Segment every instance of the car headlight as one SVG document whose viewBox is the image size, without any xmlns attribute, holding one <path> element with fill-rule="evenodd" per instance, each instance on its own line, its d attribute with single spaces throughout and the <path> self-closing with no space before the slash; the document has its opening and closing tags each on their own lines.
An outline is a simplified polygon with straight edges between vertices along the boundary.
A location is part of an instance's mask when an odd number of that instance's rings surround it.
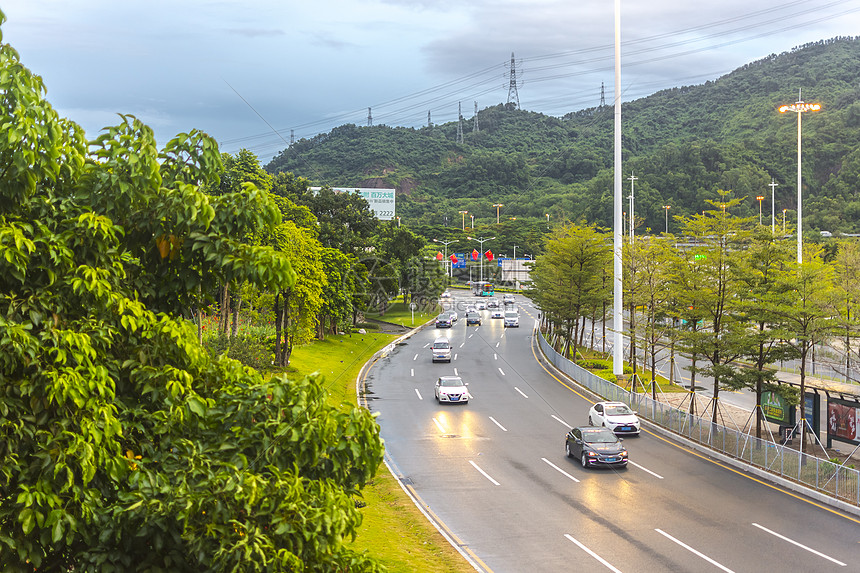
<svg viewBox="0 0 860 573">
<path fill-rule="evenodd" d="M 587 454 L 590 457 L 596 457 L 598 456 L 597 452 L 592 451 L 588 451 Z"/>
<path fill-rule="evenodd" d="M 628 452 L 626 450 L 622 450 L 621 455 L 622 457 L 626 457 L 628 456 Z"/>
</svg>

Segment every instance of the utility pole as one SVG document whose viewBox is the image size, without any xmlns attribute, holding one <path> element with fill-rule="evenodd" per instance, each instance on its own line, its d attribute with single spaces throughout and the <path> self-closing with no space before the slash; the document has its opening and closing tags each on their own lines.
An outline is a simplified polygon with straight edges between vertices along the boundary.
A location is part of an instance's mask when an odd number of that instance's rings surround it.
<svg viewBox="0 0 860 573">
<path fill-rule="evenodd" d="M 772 195 L 772 235 L 776 234 L 775 233 L 775 187 L 779 185 L 775 183 L 772 177 L 772 182 L 768 185 L 771 187 Z"/>
<path fill-rule="evenodd" d="M 478 103 L 476 100 L 474 103 L 474 116 L 473 133 L 477 133 L 479 132 L 478 111 Z"/>
<path fill-rule="evenodd" d="M 599 107 L 601 108 L 605 107 L 605 97 L 604 84 L 605 83 L 601 82 L 600 97 L 600 102 Z"/>
<path fill-rule="evenodd" d="M 369 126 L 373 126 L 372 121 L 371 107 L 368 107 L 367 125 Z"/>
<path fill-rule="evenodd" d="M 295 142 L 294 131 L 292 128 L 290 131 L 290 145 L 292 146 L 294 143 Z"/>
<path fill-rule="evenodd" d="M 635 219 L 634 214 L 634 182 L 639 179 L 631 172 L 631 176 L 627 179 L 631 181 L 631 192 L 629 196 L 630 203 L 629 220 L 629 231 L 630 243 L 632 244 L 634 240 L 634 223 Z"/>
<path fill-rule="evenodd" d="M 510 76 L 509 91 L 507 101 L 507 103 L 515 103 L 518 110 L 520 107 L 520 103 L 518 95 L 517 86 L 515 63 L 514 53 L 512 51 L 510 63 Z"/>
<path fill-rule="evenodd" d="M 428 128 L 432 128 L 431 113 L 432 112 L 428 110 L 427 121 L 427 126 Z"/>
</svg>

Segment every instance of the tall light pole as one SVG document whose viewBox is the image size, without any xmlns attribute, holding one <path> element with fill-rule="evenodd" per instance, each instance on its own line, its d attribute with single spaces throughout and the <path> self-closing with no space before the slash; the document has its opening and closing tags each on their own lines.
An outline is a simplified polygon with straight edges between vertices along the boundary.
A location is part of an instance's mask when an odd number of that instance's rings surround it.
<svg viewBox="0 0 860 573">
<path fill-rule="evenodd" d="M 500 208 L 505 205 L 498 203 L 492 205 L 494 206 L 492 207 L 496 208 L 497 212 L 497 226 L 499 223 Z"/>
<path fill-rule="evenodd" d="M 629 219 L 629 228 L 630 242 L 632 245 L 634 238 L 634 219 L 635 221 L 634 212 L 634 182 L 639 178 L 631 173 L 631 177 L 626 178 L 631 181 L 631 191 L 629 197 L 630 202 Z"/>
<path fill-rule="evenodd" d="M 483 261 L 484 257 L 483 244 L 486 241 L 492 240 L 496 238 L 496 237 L 483 238 L 467 237 L 467 239 L 476 241 L 480 243 L 481 252 L 480 257 L 481 262 L 480 265 L 480 275 L 479 282 L 483 283 Z"/>
<path fill-rule="evenodd" d="M 465 215 L 469 212 L 465 210 L 461 210 L 457 212 L 462 215 L 462 229 L 464 232 L 465 228 Z"/>
<path fill-rule="evenodd" d="M 545 214 L 547 222 L 547 226 L 549 229 L 550 221 L 550 214 L 548 213 Z"/>
<path fill-rule="evenodd" d="M 776 184 L 772 177 L 772 181 L 770 185 L 772 192 L 772 235 L 776 234 L 775 233 L 775 187 L 779 185 Z"/>
<path fill-rule="evenodd" d="M 621 115 L 621 92 L 620 31 L 621 27 L 620 12 L 620 0 L 614 0 L 614 49 L 615 55 L 614 78 L 614 171 L 613 216 L 613 328 L 614 332 L 613 351 L 613 374 L 619 379 L 623 376 L 623 326 L 622 241 L 622 182 Z"/>
<path fill-rule="evenodd" d="M 665 234 L 668 234 L 668 214 L 670 207 L 670 205 L 664 205 L 662 206 L 665 211 Z"/>
<path fill-rule="evenodd" d="M 512 270 L 514 274 L 515 287 L 515 289 L 518 282 L 518 274 L 519 272 L 516 260 L 516 250 L 518 246 L 514 244 L 513 249 L 513 265 Z"/>
<path fill-rule="evenodd" d="M 759 203 L 759 224 L 762 225 L 762 201 L 765 197 L 763 195 L 762 195 L 755 196 Z"/>
<path fill-rule="evenodd" d="M 791 105 L 784 105 L 779 108 L 779 113 L 793 112 L 797 114 L 797 260 L 798 264 L 802 264 L 802 190 L 801 157 L 802 142 L 801 135 L 802 113 L 810 111 L 820 111 L 821 105 L 817 103 L 807 103 L 802 101 L 801 96 L 799 91 L 798 101 Z"/>
<path fill-rule="evenodd" d="M 783 209 L 783 236 L 785 236 L 786 230 L 786 213 L 787 209 Z"/>
<path fill-rule="evenodd" d="M 451 276 L 452 272 L 451 271 L 450 262 L 451 262 L 448 258 L 447 253 L 447 249 L 448 245 L 454 243 L 458 242 L 458 240 L 445 241 L 441 241 L 434 238 L 432 242 L 443 243 L 445 252 L 444 254 L 446 262 L 446 268 L 448 268 L 448 272 L 446 272 L 446 276 Z"/>
<path fill-rule="evenodd" d="M 474 229 L 474 215 L 470 214 L 471 222 L 471 229 Z"/>
</svg>

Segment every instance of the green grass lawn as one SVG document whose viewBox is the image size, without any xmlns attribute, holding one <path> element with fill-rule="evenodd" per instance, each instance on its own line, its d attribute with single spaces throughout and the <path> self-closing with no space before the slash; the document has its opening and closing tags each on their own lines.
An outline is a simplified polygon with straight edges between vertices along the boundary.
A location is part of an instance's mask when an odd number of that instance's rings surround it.
<svg viewBox="0 0 860 573">
<path fill-rule="evenodd" d="M 408 304 L 403 302 L 402 297 L 397 297 L 386 310 L 384 314 L 374 313 L 366 313 L 367 317 L 392 323 L 411 328 L 419 326 L 438 315 L 442 311 L 442 307 L 437 305 L 431 309 L 418 309 L 414 311 L 414 315 Z"/>
<path fill-rule="evenodd" d="M 394 477 L 381 465 L 375 478 L 363 490 L 363 500 L 367 505 L 361 509 L 364 518 L 358 537 L 351 545 L 356 551 L 365 551 L 395 573 L 431 572 L 446 573 L 464 573 L 475 571 L 422 514 L 403 491 Z M 378 350 L 396 338 L 392 335 L 370 331 L 366 334 L 329 336 L 323 341 L 317 341 L 294 350 L 290 362 L 289 376 L 294 377 L 319 372 L 323 375 L 330 402 L 336 405 L 345 402 L 356 405 L 356 380 L 362 366 Z M 426 312 L 421 321 L 429 320 L 435 314 Z M 409 314 L 408 307 L 399 310 Z M 415 324 L 420 324 L 417 312 Z"/>
</svg>

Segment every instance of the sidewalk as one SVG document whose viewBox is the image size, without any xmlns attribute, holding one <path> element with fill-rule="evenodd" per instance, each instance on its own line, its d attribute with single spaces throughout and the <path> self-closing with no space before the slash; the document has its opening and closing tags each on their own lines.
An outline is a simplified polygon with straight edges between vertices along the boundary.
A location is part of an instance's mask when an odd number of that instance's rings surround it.
<svg viewBox="0 0 860 573">
<path fill-rule="evenodd" d="M 718 413 L 718 423 L 751 435 L 755 435 L 756 419 L 750 410 L 721 401 Z M 815 442 L 810 442 L 808 433 L 805 453 L 826 459 L 837 459 L 842 463 L 851 453 L 850 460 L 845 465 L 860 466 L 860 447 L 855 452 L 855 445 L 835 441 L 832 448 L 822 450 L 822 446 Z M 847 395 L 860 395 L 860 386 L 833 381 L 811 378 L 807 376 L 805 382 L 806 387 L 843 393 Z M 658 400 L 689 411 L 690 407 L 691 392 L 684 393 L 663 393 L 658 396 Z M 709 396 L 695 393 L 696 413 L 700 416 L 712 417 L 713 399 Z M 762 425 L 762 439 L 779 442 L 779 425 L 765 421 Z M 800 375 L 780 371 L 779 379 L 800 384 Z M 799 438 L 795 436 L 791 443 L 785 446 L 795 450 L 799 450 Z M 822 445 L 826 446 L 826 427 L 820 428 Z M 823 399 L 822 405 L 827 406 Z"/>
</svg>

